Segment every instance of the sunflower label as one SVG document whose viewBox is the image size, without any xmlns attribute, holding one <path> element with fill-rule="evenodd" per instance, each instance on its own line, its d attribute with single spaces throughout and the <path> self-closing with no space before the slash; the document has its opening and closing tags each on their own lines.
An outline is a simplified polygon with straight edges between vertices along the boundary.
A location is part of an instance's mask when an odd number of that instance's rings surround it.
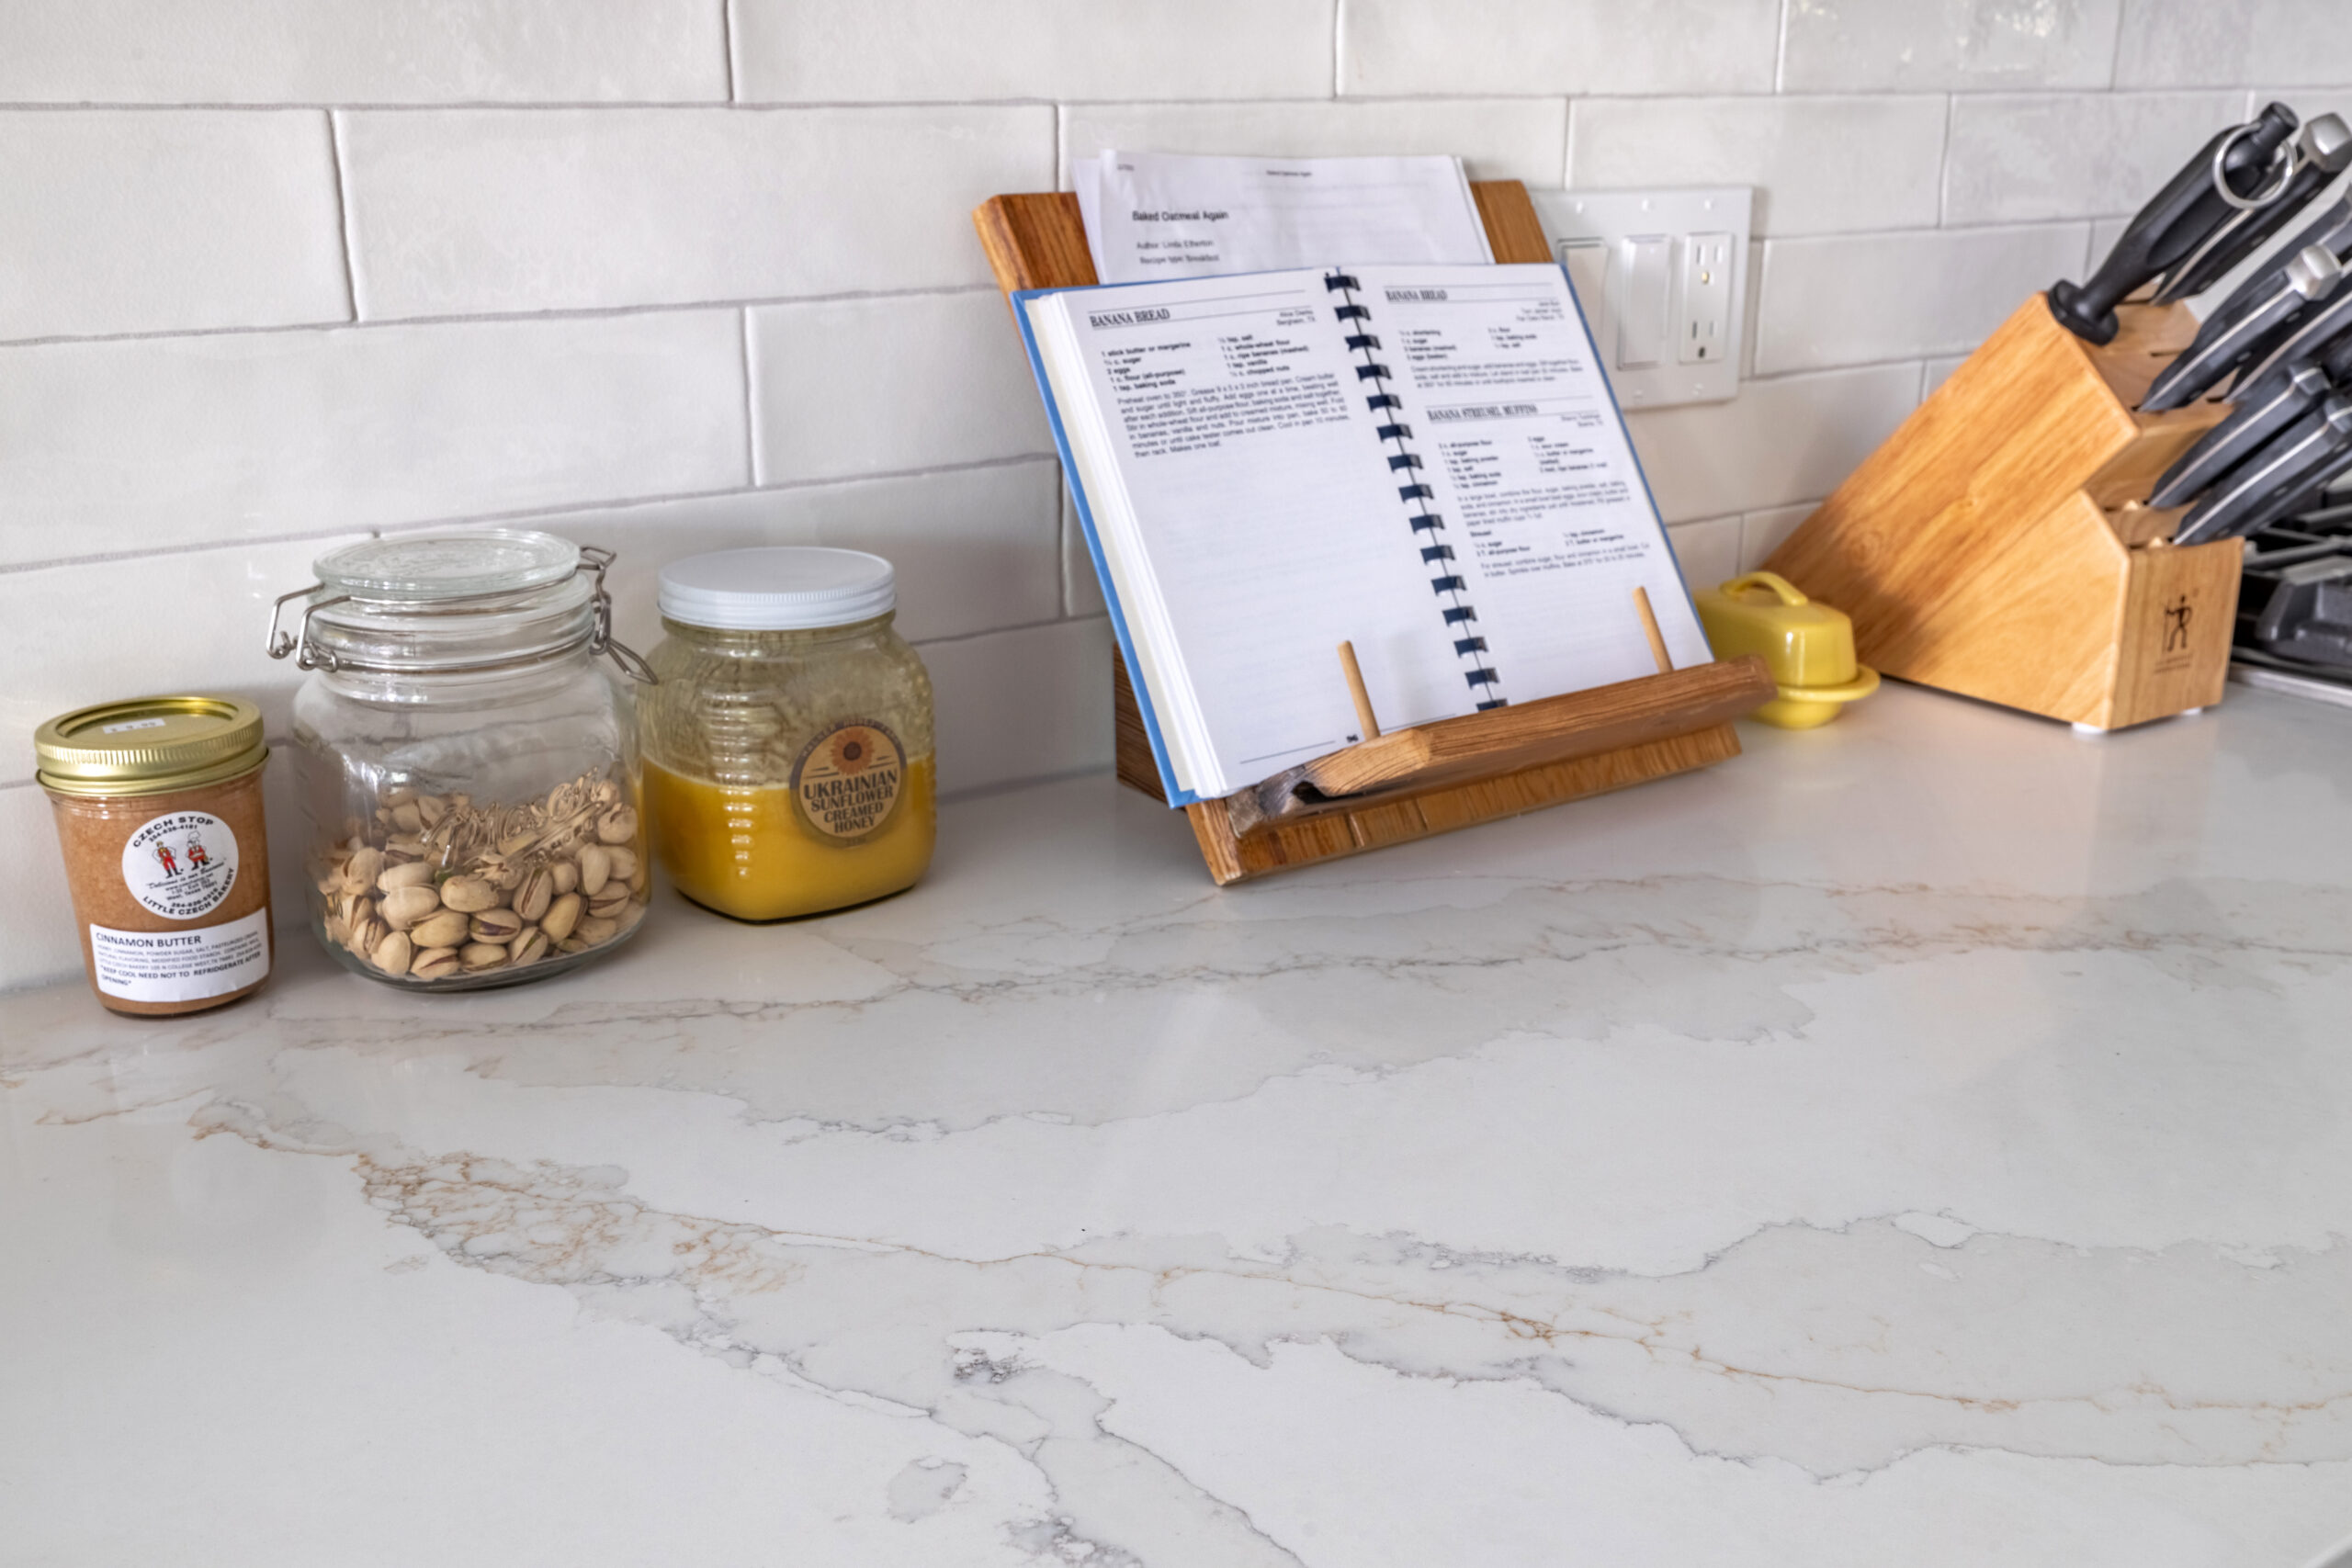
<svg viewBox="0 0 2352 1568">
<path fill-rule="evenodd" d="M 795 800 L 805 821 L 820 838 L 842 844 L 862 840 L 888 822 L 901 793 L 905 773 L 904 754 L 897 738 L 883 725 L 854 719 L 819 735 L 803 749 L 794 765 L 792 778 Z"/>
</svg>

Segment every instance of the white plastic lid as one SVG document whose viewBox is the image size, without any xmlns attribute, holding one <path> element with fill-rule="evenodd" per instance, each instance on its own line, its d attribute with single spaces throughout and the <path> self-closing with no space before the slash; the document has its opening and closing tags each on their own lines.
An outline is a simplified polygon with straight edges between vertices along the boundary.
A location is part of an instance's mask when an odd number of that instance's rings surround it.
<svg viewBox="0 0 2352 1568">
<path fill-rule="evenodd" d="M 870 619 L 893 610 L 895 601 L 894 570 L 887 559 L 864 552 L 827 547 L 775 547 L 738 549 L 688 557 L 663 566 L 659 575 L 658 606 L 662 616 L 688 625 L 726 630 L 782 630 L 829 627 Z"/>
</svg>

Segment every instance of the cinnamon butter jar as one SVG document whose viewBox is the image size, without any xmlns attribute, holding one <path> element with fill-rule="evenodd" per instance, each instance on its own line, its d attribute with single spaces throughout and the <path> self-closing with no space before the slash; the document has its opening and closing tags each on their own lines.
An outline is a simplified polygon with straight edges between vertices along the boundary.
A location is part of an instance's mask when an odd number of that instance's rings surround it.
<svg viewBox="0 0 2352 1568">
<path fill-rule="evenodd" d="M 180 694 L 83 707 L 47 722 L 36 732 L 37 776 L 51 801 L 91 986 L 103 1006 L 121 1013 L 168 1016 L 215 1008 L 249 995 L 266 982 L 274 953 L 261 776 L 268 756 L 259 709 L 236 698 Z"/>
<path fill-rule="evenodd" d="M 919 655 L 894 631 L 895 578 L 888 561 L 859 551 L 813 547 L 765 547 L 720 552 L 672 562 L 660 575 L 659 602 L 665 638 L 649 656 L 659 681 L 638 691 L 648 805 L 657 854 L 672 883 L 688 898 L 733 918 L 760 921 L 813 914 L 873 900 L 911 886 L 928 868 L 935 836 L 932 688 Z"/>
</svg>

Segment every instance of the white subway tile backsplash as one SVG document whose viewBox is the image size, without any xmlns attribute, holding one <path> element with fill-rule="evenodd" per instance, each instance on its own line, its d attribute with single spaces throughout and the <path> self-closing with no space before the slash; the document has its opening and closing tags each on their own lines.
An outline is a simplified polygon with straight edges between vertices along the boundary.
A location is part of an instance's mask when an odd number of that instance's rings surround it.
<svg viewBox="0 0 2352 1568">
<path fill-rule="evenodd" d="M 996 99 L 1080 98 L 1232 99 L 1322 96 L 1331 91 L 1331 29 L 1336 0 L 1124 0 L 1114 14 L 1085 0 L 1000 0 L 989 5 L 941 5 L 933 0 L 730 0 L 739 98 L 745 102 L 972 102 Z"/>
<path fill-rule="evenodd" d="M 2243 120 L 2244 94 L 2176 94 L 1985 96 L 1955 98 L 1945 174 L 1943 221 L 1954 225 L 2041 221 L 2136 212 L 2214 132 Z"/>
<path fill-rule="evenodd" d="M 1921 399 L 1923 402 L 1936 391 L 1966 359 L 1966 355 L 1940 358 L 1932 358 L 1925 362 L 1922 367 Z"/>
<path fill-rule="evenodd" d="M 739 488 L 748 482 L 740 317 L 730 310 L 607 318 L 442 324 L 0 347 L 0 565 L 584 503 L 592 501 Z"/>
<path fill-rule="evenodd" d="M 2342 0 L 2241 0 L 2230 5 L 2181 3 L 2177 0 L 2132 0 L 2126 8 L 2117 56 L 2115 82 L 2118 86 L 2211 86 L 2265 82 L 2327 85 L 2352 82 L 2352 36 Z"/>
<path fill-rule="evenodd" d="M 1050 188 L 1053 109 L 1034 107 L 746 110 L 644 109 L 349 113 L 343 118 L 359 312 L 368 319 L 592 308 L 978 285 L 990 277 L 967 213 L 991 194 Z"/>
<path fill-rule="evenodd" d="M 2114 57 L 2120 0 L 1871 0 L 1860 5 L 1796 0 L 1788 9 L 1781 85 L 1783 91 L 1860 91 L 1907 88 L 1972 90 L 2062 87 L 2096 88 L 2106 86 Z"/>
<path fill-rule="evenodd" d="M 1111 637 L 1107 619 L 1091 618 L 919 646 L 935 690 L 940 789 L 950 794 L 1109 766 L 1112 760 Z"/>
<path fill-rule="evenodd" d="M 218 111 L 0 111 L 0 340 L 344 321 L 350 316 L 336 202 L 336 180 L 326 116 L 314 110 Z"/>
<path fill-rule="evenodd" d="M 69 978 L 82 971 L 79 938 L 49 798 L 42 789 L 28 784 L 0 788 L 0 854 L 6 854 L 14 872 L 10 897 L 0 900 L 0 990 Z"/>
<path fill-rule="evenodd" d="M 1339 39 L 1340 92 L 1370 95 L 1480 95 L 1767 92 L 1772 90 L 1781 0 L 1349 0 L 1341 12 Z"/>
<path fill-rule="evenodd" d="M 493 102 L 727 101 L 725 25 L 716 0 L 10 0 L 0 7 L 0 101 L 28 103 L 298 104 Z"/>
<path fill-rule="evenodd" d="M 1062 575 L 1065 614 L 1074 616 L 1107 615 L 1107 602 L 1074 504 L 1065 483 L 1061 492 L 1061 527 Z"/>
<path fill-rule="evenodd" d="M 1686 585 L 1694 592 L 1715 586 L 1739 574 L 1741 519 L 1736 515 L 1670 525 L 1668 532 Z"/>
<path fill-rule="evenodd" d="M 1051 453 L 1053 442 L 1021 342 L 1001 298 L 993 292 L 904 296 L 765 306 L 749 312 L 757 481 L 767 484 Z"/>
<path fill-rule="evenodd" d="M 896 570 L 897 627 L 909 639 L 956 637 L 1056 619 L 1062 612 L 1057 574 L 1058 468 L 1050 458 L 999 466 L 535 515 L 518 524 L 616 550 L 620 558 L 609 576 L 617 637 L 643 652 L 662 636 L 655 605 L 658 572 L 664 563 L 693 554 L 763 546 L 820 546 L 867 550 L 890 559 Z"/>
<path fill-rule="evenodd" d="M 32 734 L 41 722 L 74 707 L 170 689 L 232 693 L 261 703 L 272 735 L 287 732 L 291 694 L 302 678 L 290 660 L 271 660 L 263 649 L 271 601 L 313 581 L 310 565 L 319 555 L 364 536 L 347 535 L 296 541 L 153 555 L 137 558 L 0 572 L 0 666 L 13 674 L 0 693 L 0 785 L 29 781 L 33 773 Z"/>
<path fill-rule="evenodd" d="M 1747 383 L 1734 401 L 1635 412 L 1627 416 L 1633 440 L 1663 516 L 1669 524 L 1715 517 L 1748 507 L 1781 505 L 1827 493 L 1895 427 L 1916 404 L 1918 388 L 1917 366 L 1904 363 Z"/>
<path fill-rule="evenodd" d="M 1941 96 L 1839 97 L 1586 98 L 1572 105 L 1567 186 L 1576 189 L 1742 184 L 1757 186 L 1752 230 L 1761 236 L 1934 226 L 1939 218 L 1939 178 L 1948 105 Z"/>
<path fill-rule="evenodd" d="M 1794 505 L 1751 512 L 1742 517 L 1741 547 L 1741 570 L 1746 572 L 1763 569 L 1770 557 L 1819 506 L 1818 501 L 1809 501 Z"/>
<path fill-rule="evenodd" d="M 1060 138 L 1061 186 L 1068 188 L 1069 161 L 1110 150 L 1291 157 L 1447 153 L 1464 157 L 1472 179 L 1519 179 L 1532 186 L 1557 187 L 1562 182 L 1567 107 L 1562 98 L 1200 105 L 1137 103 L 1069 104 L 1063 112 Z"/>
<path fill-rule="evenodd" d="M 1763 271 L 1755 365 L 1758 375 L 1770 375 L 1971 350 L 2026 299 L 2061 276 L 2080 276 L 2088 226 L 2075 223 L 2036 227 L 1768 241 L 1761 248 Z"/>
</svg>

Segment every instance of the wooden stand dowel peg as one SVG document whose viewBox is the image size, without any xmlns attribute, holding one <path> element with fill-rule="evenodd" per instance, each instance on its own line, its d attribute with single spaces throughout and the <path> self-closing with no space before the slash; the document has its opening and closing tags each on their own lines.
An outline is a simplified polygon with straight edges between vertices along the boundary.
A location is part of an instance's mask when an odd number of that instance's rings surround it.
<svg viewBox="0 0 2352 1568">
<path fill-rule="evenodd" d="M 1351 641 L 1343 640 L 1337 647 L 1345 679 L 1359 722 L 1362 739 L 1365 740 L 1379 739 L 1382 735 Z"/>
</svg>

